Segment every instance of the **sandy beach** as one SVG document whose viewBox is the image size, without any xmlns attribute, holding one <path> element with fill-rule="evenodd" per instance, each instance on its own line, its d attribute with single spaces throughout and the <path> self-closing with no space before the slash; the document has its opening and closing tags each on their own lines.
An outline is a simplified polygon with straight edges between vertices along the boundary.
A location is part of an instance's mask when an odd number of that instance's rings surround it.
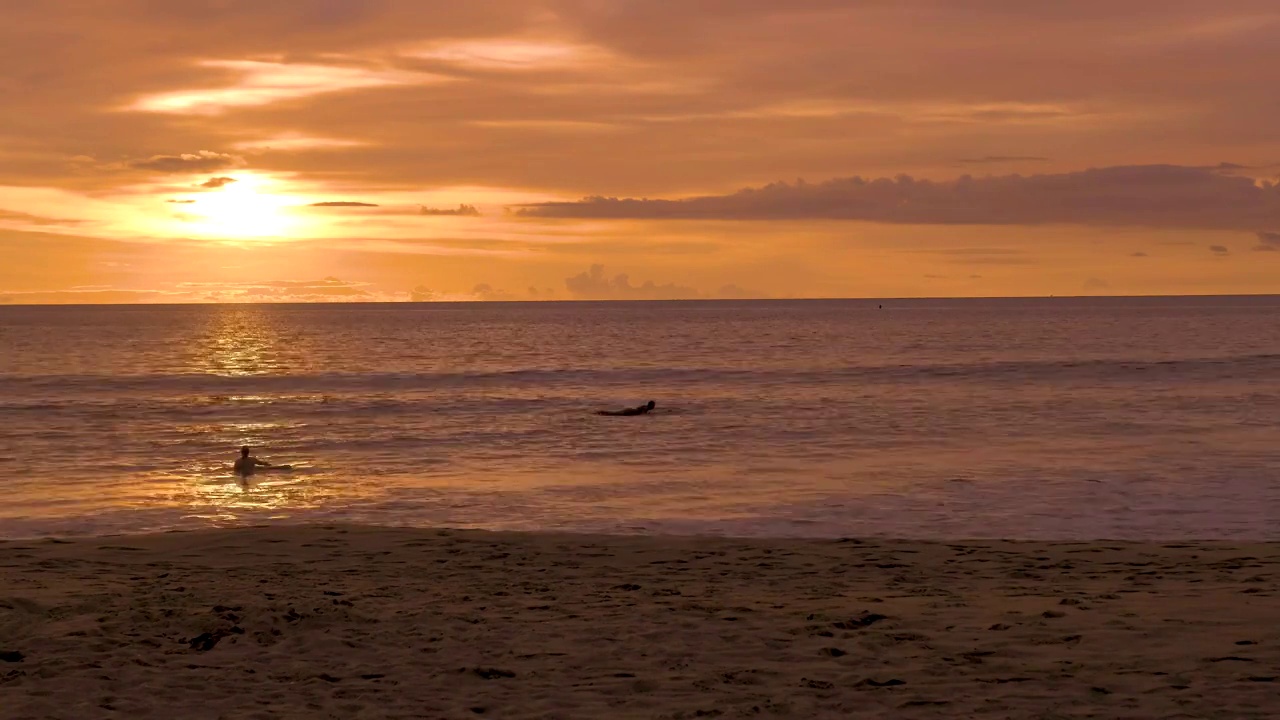
<svg viewBox="0 0 1280 720">
<path fill-rule="evenodd" d="M 0 543 L 0 717 L 9 718 L 179 717 L 184 718 L 693 718 L 697 717 L 1106 718 L 1274 718 L 1280 714 L 1280 545 L 979 542 L 946 544 L 876 540 L 784 541 L 664 537 L 612 537 L 334 526 L 283 526 L 131 536 Z"/>
</svg>

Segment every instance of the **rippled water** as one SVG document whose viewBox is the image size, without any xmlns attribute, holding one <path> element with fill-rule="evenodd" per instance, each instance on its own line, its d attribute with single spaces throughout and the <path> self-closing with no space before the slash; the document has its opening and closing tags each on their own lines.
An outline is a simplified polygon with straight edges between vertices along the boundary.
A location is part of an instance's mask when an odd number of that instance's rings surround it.
<svg viewBox="0 0 1280 720">
<path fill-rule="evenodd" d="M 759 535 L 1081 538 L 1280 538 L 1280 297 L 1233 298 L 223 306 L 0 307 L 0 465 L 8 491 L 0 510 L 0 536 L 133 531 L 253 522 L 337 519 L 389 524 Z M 229 466 L 241 444 L 296 469 L 237 482 Z M 637 404 L 656 399 L 658 412 L 639 418 L 597 418 L 593 410 Z"/>
</svg>

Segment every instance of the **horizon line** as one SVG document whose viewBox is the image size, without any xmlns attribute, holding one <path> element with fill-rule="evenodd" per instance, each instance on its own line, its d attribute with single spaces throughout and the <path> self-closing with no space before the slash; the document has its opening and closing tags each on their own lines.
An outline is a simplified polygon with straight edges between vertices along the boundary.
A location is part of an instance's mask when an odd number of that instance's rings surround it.
<svg viewBox="0 0 1280 720">
<path fill-rule="evenodd" d="M 453 300 L 375 300 L 269 301 L 223 302 L 184 301 L 166 302 L 31 303 L 0 301 L 0 309 L 10 307 L 165 307 L 206 306 L 332 306 L 413 305 L 484 305 L 638 303 L 748 303 L 771 302 L 874 302 L 947 300 L 953 301 L 1032 300 L 1109 300 L 1204 298 L 1280 298 L 1280 291 L 1265 293 L 1190 293 L 1166 294 L 1067 295 L 936 296 L 839 296 L 817 297 L 701 298 L 571 299 Z"/>
</svg>

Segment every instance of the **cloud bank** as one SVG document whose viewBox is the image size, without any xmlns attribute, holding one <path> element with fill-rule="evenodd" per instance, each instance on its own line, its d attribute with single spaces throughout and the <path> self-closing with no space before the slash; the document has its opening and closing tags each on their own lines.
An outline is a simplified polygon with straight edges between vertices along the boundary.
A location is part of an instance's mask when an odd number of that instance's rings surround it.
<svg viewBox="0 0 1280 720">
<path fill-rule="evenodd" d="M 1280 232 L 1267 232 L 1263 231 L 1256 234 L 1259 244 L 1253 247 L 1253 251 L 1272 252 L 1276 252 L 1280 251 Z"/>
<path fill-rule="evenodd" d="M 658 284 L 649 279 L 638 285 L 632 284 L 629 275 L 622 273 L 611 276 L 606 274 L 604 264 L 592 264 L 588 270 L 565 279 L 565 287 L 570 298 L 581 300 L 677 300 L 700 299 L 742 299 L 768 297 L 764 294 L 732 284 L 723 285 L 715 293 L 705 294 L 694 288 L 673 283 Z M 531 296 L 539 295 L 531 289 Z"/>
<path fill-rule="evenodd" d="M 443 209 L 424 206 L 420 206 L 420 214 L 428 216 L 462 216 L 477 217 L 481 215 L 480 211 L 473 205 L 459 204 L 458 208 L 448 209 Z"/>
<path fill-rule="evenodd" d="M 565 286 L 570 296 L 576 299 L 587 300 L 653 300 L 692 299 L 700 296 L 696 289 L 668 283 L 661 286 L 649 280 L 638 286 L 632 285 L 628 274 L 618 274 L 612 277 L 607 277 L 603 264 L 594 264 L 587 271 L 565 279 Z"/>
<path fill-rule="evenodd" d="M 589 197 L 577 202 L 551 202 L 524 206 L 515 211 L 522 216 L 548 218 L 760 220 L 855 220 L 902 224 L 1030 225 L 1054 223 L 1171 228 L 1250 230 L 1280 226 L 1280 184 L 1229 174 L 1230 167 L 1150 165 L 1109 167 L 1054 174 L 975 177 L 967 175 L 945 182 L 908 177 L 865 179 L 857 176 L 818 183 L 776 183 L 727 195 L 696 197 L 678 200 Z"/>
</svg>

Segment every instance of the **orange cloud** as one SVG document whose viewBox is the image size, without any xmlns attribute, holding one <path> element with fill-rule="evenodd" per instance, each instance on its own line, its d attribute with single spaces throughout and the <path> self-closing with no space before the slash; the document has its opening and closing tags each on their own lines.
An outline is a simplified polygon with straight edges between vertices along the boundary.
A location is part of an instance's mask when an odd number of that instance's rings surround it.
<svg viewBox="0 0 1280 720">
<path fill-rule="evenodd" d="M 1077 293 L 1088 278 L 1105 279 L 1113 292 L 1277 292 L 1275 254 L 1276 101 L 1263 89 L 1280 85 L 1279 13 L 1273 0 L 1235 0 L 1210 6 L 1149 0 L 998 3 L 854 3 L 819 0 L 671 3 L 564 0 L 464 3 L 422 0 L 159 3 L 148 0 L 106 0 L 98 3 L 10 3 L 0 30 L 5 110 L 0 116 L 0 289 L 52 291 L 86 286 L 169 291 L 179 282 L 228 282 L 283 266 L 305 278 L 341 273 L 375 297 L 406 295 L 422 284 L 449 298 L 526 294 L 509 288 L 557 288 L 595 263 L 654 280 L 617 285 L 613 272 L 578 288 L 617 297 L 668 292 L 741 296 L 746 286 L 772 295 Z M 998 177 L 957 179 L 957 167 L 996 172 Z M 308 207 L 321 202 L 367 203 L 324 211 Z M 1217 167 L 1223 157 L 1252 167 Z M 237 183 L 198 187 L 220 176 Z M 1209 246 L 1236 250 L 1217 259 Z"/>
<path fill-rule="evenodd" d="M 201 173 L 242 166 L 246 163 L 244 158 L 234 155 L 203 150 L 196 153 L 187 153 L 176 155 L 156 155 L 146 159 L 128 162 L 128 166 L 137 169 L 151 170 L 167 173 Z"/>
<path fill-rule="evenodd" d="M 262 152 L 272 151 L 285 152 L 336 150 L 360 147 L 370 144 L 366 141 L 349 139 L 310 136 L 286 131 L 270 137 L 254 140 L 244 140 L 233 143 L 232 147 L 238 150 Z"/>
<path fill-rule="evenodd" d="M 235 108 L 261 105 L 322 94 L 350 90 L 443 81 L 447 78 L 419 73 L 354 66 L 272 62 L 249 60 L 205 60 L 197 64 L 202 67 L 228 71 L 235 77 L 232 83 L 220 87 L 180 90 L 144 95 L 129 105 L 127 109 L 146 112 L 183 114 L 187 113 L 208 114 L 221 113 Z"/>
<path fill-rule="evenodd" d="M 512 38 L 490 38 L 469 40 L 437 42 L 408 54 L 412 57 L 437 61 L 447 65 L 471 69 L 519 71 L 582 67 L 616 60 L 606 49 L 598 46 L 559 42 L 551 40 L 535 40 Z"/>
<path fill-rule="evenodd" d="M 44 226 L 70 226 L 82 224 L 83 220 L 75 219 L 46 217 L 24 212 L 6 210 L 0 207 L 0 223 L 7 221 L 21 225 Z"/>
</svg>

